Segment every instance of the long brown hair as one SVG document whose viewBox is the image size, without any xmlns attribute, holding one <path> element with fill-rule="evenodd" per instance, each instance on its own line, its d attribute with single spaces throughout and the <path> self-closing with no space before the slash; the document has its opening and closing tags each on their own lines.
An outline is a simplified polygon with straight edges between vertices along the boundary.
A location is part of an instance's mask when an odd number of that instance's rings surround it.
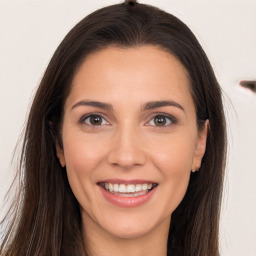
<svg viewBox="0 0 256 256">
<path fill-rule="evenodd" d="M 81 219 L 79 205 L 70 188 L 67 178 L 65 168 L 61 167 L 56 156 L 55 145 L 56 139 L 61 146 L 60 130 L 63 112 L 63 107 L 70 90 L 70 86 L 75 73 L 84 59 L 91 53 L 112 45 L 125 48 L 143 45 L 153 45 L 158 46 L 174 55 L 188 71 L 190 81 L 191 93 L 196 107 L 198 130 L 202 127 L 205 120 L 209 120 L 210 128 L 208 134 L 206 151 L 199 172 L 192 173 L 186 195 L 176 210 L 173 212 L 168 241 L 168 254 L 183 256 L 219 256 L 218 240 L 220 207 L 222 191 L 226 151 L 226 133 L 221 94 L 221 90 L 207 57 L 196 38 L 187 26 L 174 16 L 152 6 L 127 1 L 126 3 L 109 6 L 96 11 L 86 17 L 75 26 L 67 35 L 57 49 L 48 66 L 35 96 L 28 119 L 24 138 L 19 171 L 22 178 L 19 197 L 15 204 L 13 219 L 1 246 L 2 255 L 13 255 L 17 256 L 34 255 L 49 255 L 76 256 L 84 254 L 81 231 Z"/>
</svg>

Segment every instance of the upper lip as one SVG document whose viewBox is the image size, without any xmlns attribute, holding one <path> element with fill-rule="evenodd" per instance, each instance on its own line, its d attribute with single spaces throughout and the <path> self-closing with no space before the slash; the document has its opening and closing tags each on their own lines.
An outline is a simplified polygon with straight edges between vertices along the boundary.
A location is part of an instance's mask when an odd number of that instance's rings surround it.
<svg viewBox="0 0 256 256">
<path fill-rule="evenodd" d="M 130 180 L 124 179 L 107 179 L 103 180 L 97 183 L 104 183 L 121 184 L 147 184 L 145 183 L 150 184 L 157 184 L 157 182 L 151 180 L 139 179 L 128 179 Z"/>
</svg>

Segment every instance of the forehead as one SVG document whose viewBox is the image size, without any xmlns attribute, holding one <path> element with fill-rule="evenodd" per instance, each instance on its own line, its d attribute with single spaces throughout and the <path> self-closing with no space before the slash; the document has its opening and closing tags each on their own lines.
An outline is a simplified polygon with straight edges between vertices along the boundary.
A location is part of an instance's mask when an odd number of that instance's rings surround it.
<svg viewBox="0 0 256 256">
<path fill-rule="evenodd" d="M 104 101 L 111 101 L 118 100 L 122 101 L 127 98 L 134 101 L 151 100 L 162 100 L 169 97 L 185 102 L 192 102 L 190 90 L 189 77 L 187 72 L 183 65 L 179 62 L 175 56 L 165 50 L 155 46 L 144 46 L 129 48 L 112 47 L 112 46 L 91 54 L 87 56 L 78 70 L 73 79 L 71 92 L 66 102 L 87 98 L 97 98 Z"/>
</svg>

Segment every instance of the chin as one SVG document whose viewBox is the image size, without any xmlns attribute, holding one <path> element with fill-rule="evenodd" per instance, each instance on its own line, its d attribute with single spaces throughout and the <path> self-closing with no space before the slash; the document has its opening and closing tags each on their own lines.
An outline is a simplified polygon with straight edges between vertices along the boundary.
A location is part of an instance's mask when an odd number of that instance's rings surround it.
<svg viewBox="0 0 256 256">
<path fill-rule="evenodd" d="M 169 216 L 156 216 L 156 215 L 143 212 L 143 214 L 141 213 L 130 212 L 124 214 L 124 211 L 123 214 L 118 214 L 114 216 L 110 214 L 109 217 L 105 216 L 106 218 L 97 223 L 109 234 L 116 238 L 123 239 L 134 239 L 149 235 L 155 231 L 159 229 L 165 230 L 169 230 L 170 218 Z"/>
<path fill-rule="evenodd" d="M 141 226 L 140 225 L 134 226 L 134 224 L 129 226 L 126 224 L 122 225 L 116 225 L 115 228 L 108 229 L 107 231 L 113 236 L 120 239 L 134 239 L 146 236 L 152 231 L 153 227 L 149 227 Z"/>
</svg>

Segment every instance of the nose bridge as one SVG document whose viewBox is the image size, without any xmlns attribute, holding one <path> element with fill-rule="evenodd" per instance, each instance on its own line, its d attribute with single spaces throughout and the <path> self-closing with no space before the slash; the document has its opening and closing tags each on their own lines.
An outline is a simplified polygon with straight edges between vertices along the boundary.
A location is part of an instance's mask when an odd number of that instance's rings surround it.
<svg viewBox="0 0 256 256">
<path fill-rule="evenodd" d="M 113 139 L 108 159 L 109 163 L 125 168 L 130 168 L 135 165 L 143 165 L 146 160 L 146 153 L 143 147 L 142 136 L 139 129 L 135 125 L 135 127 L 131 124 L 126 124 L 119 127 L 117 130 Z"/>
</svg>

